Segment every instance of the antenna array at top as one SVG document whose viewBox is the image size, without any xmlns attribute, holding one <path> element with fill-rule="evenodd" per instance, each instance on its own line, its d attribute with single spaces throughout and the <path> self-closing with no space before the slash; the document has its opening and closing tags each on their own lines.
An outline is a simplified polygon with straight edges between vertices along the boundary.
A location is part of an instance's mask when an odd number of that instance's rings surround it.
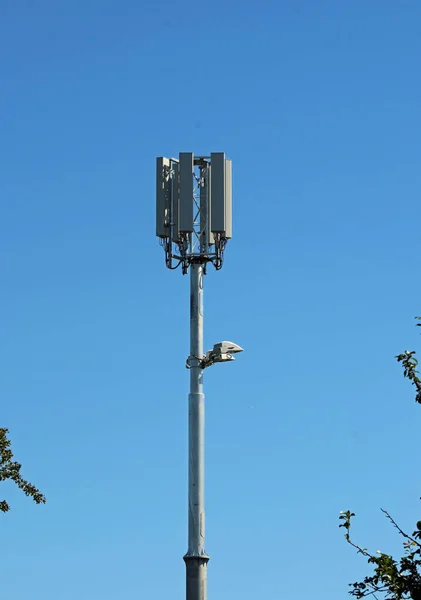
<svg viewBox="0 0 421 600">
<path fill-rule="evenodd" d="M 165 250 L 166 267 L 174 269 L 181 265 L 183 274 L 187 273 L 189 265 L 193 262 L 200 263 L 205 266 L 210 261 L 218 271 L 222 267 L 224 250 L 227 240 L 232 237 L 232 161 L 225 158 L 225 153 L 211 153 L 210 157 L 196 156 L 192 153 L 180 153 L 178 159 L 161 157 L 157 158 L 156 207 L 156 234 Z"/>
</svg>

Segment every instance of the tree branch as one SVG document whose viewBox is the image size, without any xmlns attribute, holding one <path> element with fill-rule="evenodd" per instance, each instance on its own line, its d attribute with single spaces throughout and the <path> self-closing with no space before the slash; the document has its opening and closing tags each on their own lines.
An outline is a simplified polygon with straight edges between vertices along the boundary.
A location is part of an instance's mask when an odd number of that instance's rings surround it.
<svg viewBox="0 0 421 600">
<path fill-rule="evenodd" d="M 26 495 L 32 497 L 33 501 L 38 504 L 46 504 L 46 497 L 32 484 L 23 478 L 20 472 L 21 468 L 21 464 L 13 460 L 13 453 L 11 449 L 11 442 L 7 435 L 9 430 L 5 428 L 0 428 L 0 482 L 9 479 L 15 483 Z M 8 502 L 4 500 L 0 502 L 0 512 L 8 512 L 10 509 Z"/>
<path fill-rule="evenodd" d="M 409 540 L 414 543 L 414 544 L 420 548 L 421 548 L 421 544 L 418 542 L 412 537 L 404 532 L 395 521 L 388 512 L 387 510 L 383 509 L 380 510 L 383 512 L 393 525 L 403 537 Z"/>
</svg>

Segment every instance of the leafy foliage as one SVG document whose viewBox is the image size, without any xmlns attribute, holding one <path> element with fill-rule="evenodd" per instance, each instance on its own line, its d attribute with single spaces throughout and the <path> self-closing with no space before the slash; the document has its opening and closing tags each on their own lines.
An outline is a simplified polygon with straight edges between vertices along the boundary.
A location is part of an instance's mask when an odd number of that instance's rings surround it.
<svg viewBox="0 0 421 600">
<path fill-rule="evenodd" d="M 418 375 L 420 373 L 417 369 L 418 361 L 415 357 L 416 352 L 406 350 L 404 353 L 400 354 L 396 357 L 397 361 L 401 363 L 404 369 L 404 377 L 408 378 L 416 388 L 416 392 L 415 401 L 421 404 L 421 380 Z M 421 321 L 421 317 L 416 317 L 417 321 Z M 421 322 L 417 322 L 417 326 L 421 326 Z"/>
<path fill-rule="evenodd" d="M 402 600 L 406 599 L 421 600 L 421 575 L 420 571 L 421 563 L 421 521 L 417 522 L 416 530 L 410 535 L 406 534 L 397 524 L 388 512 L 382 509 L 386 516 L 405 540 L 403 544 L 405 552 L 403 557 L 398 562 L 390 555 L 377 551 L 376 555 L 354 543 L 350 536 L 351 519 L 356 515 L 349 511 L 342 511 L 340 517 L 341 522 L 340 526 L 346 529 L 345 537 L 348 543 L 358 550 L 356 551 L 367 558 L 369 563 L 374 565 L 374 574 L 365 577 L 363 581 L 350 584 L 352 588 L 350 594 L 360 599 L 371 595 L 376 599 L 381 592 L 387 600 Z"/>
<path fill-rule="evenodd" d="M 14 455 L 11 449 L 11 442 L 8 437 L 8 429 L 0 428 L 0 481 L 11 480 L 24 492 L 26 496 L 32 497 L 35 503 L 41 504 L 46 502 L 45 496 L 32 484 L 23 478 L 20 472 L 21 468 L 21 464 L 13 460 Z M 4 512 L 8 512 L 10 509 L 8 502 L 4 500 L 0 502 L 0 511 Z"/>
<path fill-rule="evenodd" d="M 404 555 L 397 561 L 390 555 L 378 551 L 374 554 L 354 543 L 350 536 L 351 521 L 355 514 L 350 511 L 342 511 L 339 518 L 341 522 L 339 526 L 346 529 L 345 540 L 361 554 L 367 558 L 368 563 L 373 565 L 374 569 L 373 574 L 367 576 L 361 581 L 350 584 L 351 589 L 349 593 L 359 599 L 371 596 L 377 600 L 380 593 L 385 600 L 421 600 L 421 520 L 417 522 L 415 531 L 410 535 L 404 532 L 386 510 L 381 510 L 403 538 Z M 406 351 L 396 356 L 397 362 L 402 363 L 405 378 L 409 379 L 416 389 L 415 401 L 421 405 L 421 380 L 417 369 L 418 361 L 415 357 L 416 351 Z M 415 317 L 419 321 L 416 326 L 421 326 L 421 317 Z"/>
</svg>

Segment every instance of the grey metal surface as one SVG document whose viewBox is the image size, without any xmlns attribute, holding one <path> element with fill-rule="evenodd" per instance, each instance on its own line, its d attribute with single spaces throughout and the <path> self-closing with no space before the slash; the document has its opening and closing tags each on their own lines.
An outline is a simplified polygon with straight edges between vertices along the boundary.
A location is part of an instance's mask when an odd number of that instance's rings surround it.
<svg viewBox="0 0 421 600">
<path fill-rule="evenodd" d="M 180 239 L 180 194 L 179 171 L 179 164 L 173 162 L 172 167 L 171 197 L 172 200 L 171 207 L 171 222 L 172 226 L 171 235 L 173 241 L 177 243 Z"/>
<path fill-rule="evenodd" d="M 193 165 L 194 157 L 193 153 L 180 153 L 179 157 L 180 175 L 180 217 L 179 226 L 180 232 L 193 232 Z"/>
<path fill-rule="evenodd" d="M 184 559 L 186 563 L 186 600 L 206 600 L 207 596 L 206 585 L 206 576 L 208 556 L 205 551 L 205 518 L 204 495 L 204 413 L 203 370 L 200 363 L 203 353 L 203 269 L 201 262 L 191 263 L 190 272 L 190 382 L 189 405 L 189 430 L 188 453 L 189 458 L 188 483 L 188 549 Z"/>
<path fill-rule="evenodd" d="M 209 559 L 207 557 L 195 558 L 185 556 L 184 558 L 186 565 L 186 600 L 207 600 L 207 563 Z"/>
<path fill-rule="evenodd" d="M 226 158 L 225 163 L 225 224 L 225 238 L 228 239 L 232 238 L 232 160 Z"/>
<path fill-rule="evenodd" d="M 170 222 L 170 191 L 171 182 L 169 175 L 165 176 L 164 168 L 169 168 L 169 159 L 162 157 L 158 157 L 156 160 L 156 236 L 165 238 L 169 236 L 170 232 L 169 224 Z"/>
<path fill-rule="evenodd" d="M 232 161 L 225 158 L 225 153 L 211 153 L 211 209 L 210 230 L 215 233 L 220 233 L 224 239 L 230 239 L 232 236 Z"/>
<path fill-rule="evenodd" d="M 210 228 L 212 232 L 220 233 L 224 234 L 226 225 L 225 218 L 225 153 L 211 153 L 211 219 Z"/>
</svg>

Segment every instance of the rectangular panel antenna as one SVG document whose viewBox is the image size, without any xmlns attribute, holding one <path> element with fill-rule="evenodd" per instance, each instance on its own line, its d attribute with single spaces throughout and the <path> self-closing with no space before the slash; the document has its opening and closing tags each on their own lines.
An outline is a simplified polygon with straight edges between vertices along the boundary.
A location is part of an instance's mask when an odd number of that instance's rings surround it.
<svg viewBox="0 0 421 600">
<path fill-rule="evenodd" d="M 180 232 L 193 232 L 193 183 L 194 161 L 194 157 L 193 153 L 179 153 L 180 180 L 179 227 Z"/>
<path fill-rule="evenodd" d="M 225 220 L 225 239 L 232 239 L 232 160 L 226 158 L 225 163 Z"/>
<path fill-rule="evenodd" d="M 171 192 L 170 188 L 169 165 L 170 164 L 169 159 L 162 157 L 158 157 L 156 160 L 156 236 L 163 238 L 170 236 L 170 204 L 171 200 L 170 196 Z"/>
<path fill-rule="evenodd" d="M 180 242 L 180 226 L 179 228 L 180 220 L 180 188 L 179 165 L 178 163 L 172 163 L 171 197 L 172 201 L 171 203 L 172 207 L 171 211 L 172 237 L 172 242 Z"/>
<path fill-rule="evenodd" d="M 227 239 L 232 238 L 232 161 L 225 159 L 225 153 L 211 153 L 211 232 L 220 234 L 222 238 Z"/>
<path fill-rule="evenodd" d="M 214 237 L 210 227 L 211 219 L 211 199 L 212 195 L 211 190 L 211 166 L 209 162 L 207 168 L 205 172 L 206 185 L 207 195 L 207 216 L 206 214 L 207 222 L 207 226 L 206 226 L 208 238 L 208 244 L 210 245 L 214 244 Z"/>
</svg>

